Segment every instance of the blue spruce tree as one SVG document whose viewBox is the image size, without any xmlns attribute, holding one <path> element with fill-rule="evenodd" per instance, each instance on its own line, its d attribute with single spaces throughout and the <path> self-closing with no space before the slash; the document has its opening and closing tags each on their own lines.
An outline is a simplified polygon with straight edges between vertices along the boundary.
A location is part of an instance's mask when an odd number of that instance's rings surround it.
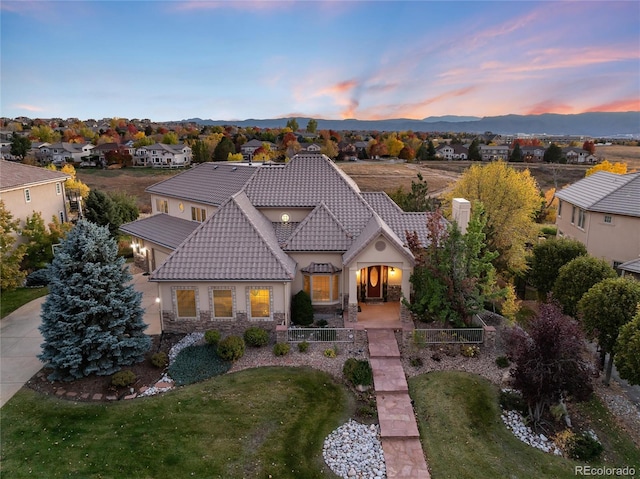
<svg viewBox="0 0 640 479">
<path fill-rule="evenodd" d="M 150 338 L 143 333 L 147 326 L 143 321 L 143 310 L 141 306 L 141 293 L 136 292 L 129 283 L 132 275 L 123 267 L 124 259 L 117 256 L 117 244 L 111 237 L 107 228 L 82 220 L 66 237 L 49 267 L 50 275 L 49 294 L 42 307 L 42 322 L 40 329 L 45 341 L 39 358 L 53 371 L 48 379 L 69 381 L 93 374 L 110 375 L 127 366 L 141 361 L 150 347 Z"/>
</svg>

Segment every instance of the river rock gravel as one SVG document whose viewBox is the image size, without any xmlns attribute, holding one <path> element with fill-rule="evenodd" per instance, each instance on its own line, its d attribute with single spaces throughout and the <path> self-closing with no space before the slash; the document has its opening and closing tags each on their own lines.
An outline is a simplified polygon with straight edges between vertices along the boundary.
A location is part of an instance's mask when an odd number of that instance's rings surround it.
<svg viewBox="0 0 640 479">
<path fill-rule="evenodd" d="M 375 425 L 365 425 L 352 420 L 334 430 L 325 440 L 323 448 L 323 456 L 326 463 L 336 475 L 344 479 L 386 479 L 386 469 L 384 456 L 380 439 L 379 427 Z"/>
</svg>

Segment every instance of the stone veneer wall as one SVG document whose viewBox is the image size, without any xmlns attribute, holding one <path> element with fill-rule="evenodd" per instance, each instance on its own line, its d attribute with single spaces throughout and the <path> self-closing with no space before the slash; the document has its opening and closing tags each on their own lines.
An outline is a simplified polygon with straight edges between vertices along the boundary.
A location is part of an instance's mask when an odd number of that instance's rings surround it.
<svg viewBox="0 0 640 479">
<path fill-rule="evenodd" d="M 400 301 L 401 297 L 401 286 L 399 285 L 389 285 L 387 289 L 387 301 L 392 302 Z"/>
<path fill-rule="evenodd" d="M 134 265 L 138 267 L 143 270 L 143 271 L 148 273 L 148 263 L 145 256 L 137 253 L 134 253 Z"/>
<path fill-rule="evenodd" d="M 274 313 L 274 319 L 271 321 L 254 321 L 248 320 L 246 313 L 237 313 L 235 320 L 212 320 L 209 311 L 200 311 L 199 319 L 177 319 L 174 312 L 170 310 L 163 310 L 162 313 L 164 331 L 168 333 L 177 333 L 188 334 L 194 332 L 204 332 L 208 330 L 218 330 L 223 336 L 232 335 L 242 336 L 245 330 L 251 327 L 256 326 L 267 330 L 271 332 L 271 336 L 275 338 L 276 325 L 281 324 L 284 320 L 284 313 Z"/>
<path fill-rule="evenodd" d="M 357 322 L 358 305 L 356 304 L 349 304 L 348 307 L 348 320 L 351 322 Z"/>
<path fill-rule="evenodd" d="M 405 303 L 400 302 L 400 319 L 401 323 L 404 323 L 413 324 L 413 319 L 411 313 L 408 308 L 403 304 Z"/>
</svg>

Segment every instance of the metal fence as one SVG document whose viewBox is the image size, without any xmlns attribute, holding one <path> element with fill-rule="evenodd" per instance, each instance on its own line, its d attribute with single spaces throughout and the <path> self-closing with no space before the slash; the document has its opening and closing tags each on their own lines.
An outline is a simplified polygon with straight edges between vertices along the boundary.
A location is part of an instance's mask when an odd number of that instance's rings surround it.
<svg viewBox="0 0 640 479">
<path fill-rule="evenodd" d="M 354 330 L 349 328 L 289 328 L 287 331 L 287 342 L 329 342 L 333 343 L 340 342 L 354 342 L 355 337 Z"/>
<path fill-rule="evenodd" d="M 481 344 L 484 340 L 484 330 L 481 328 L 458 328 L 454 329 L 417 329 L 413 331 L 413 338 L 416 343 L 429 344 L 442 344 L 451 343 L 466 344 L 464 343 Z"/>
</svg>

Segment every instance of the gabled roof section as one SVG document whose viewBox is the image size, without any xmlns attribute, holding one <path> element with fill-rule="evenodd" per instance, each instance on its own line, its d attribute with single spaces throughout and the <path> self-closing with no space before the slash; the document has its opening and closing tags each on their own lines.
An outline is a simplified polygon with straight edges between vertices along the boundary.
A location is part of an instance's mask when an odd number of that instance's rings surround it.
<svg viewBox="0 0 640 479">
<path fill-rule="evenodd" d="M 640 172 L 621 175 L 600 171 L 580 180 L 555 194 L 557 198 L 589 211 L 608 213 L 630 216 L 640 217 Z"/>
<path fill-rule="evenodd" d="M 256 173 L 257 168 L 245 164 L 208 162 L 201 164 L 182 173 L 148 187 L 146 191 L 150 193 L 211 205 L 219 205 L 225 202 L 233 195 L 242 189 L 249 180 Z"/>
<path fill-rule="evenodd" d="M 349 249 L 343 255 L 343 264 L 346 266 L 361 252 L 376 239 L 381 236 L 385 237 L 391 244 L 395 246 L 398 251 L 406 257 L 411 265 L 415 265 L 415 259 L 413 255 L 398 236 L 394 232 L 376 213 L 371 218 L 368 223 L 359 236 L 353 243 Z"/>
<path fill-rule="evenodd" d="M 296 263 L 280 249 L 272 224 L 265 216 L 254 208 L 245 194 L 241 192 L 236 194 L 190 235 L 151 276 L 152 281 L 275 281 L 291 281 L 295 274 Z"/>
<path fill-rule="evenodd" d="M 0 160 L 0 190 L 8 190 L 40 184 L 66 180 L 71 177 L 64 173 L 50 170 L 45 168 L 27 165 L 20 163 L 3 160 Z"/>
<path fill-rule="evenodd" d="M 174 250 L 201 224 L 196 222 L 174 217 L 167 214 L 161 213 L 129 223 L 120 226 L 120 230 L 126 233 Z"/>
<path fill-rule="evenodd" d="M 637 274 L 640 274 L 640 258 L 632 260 L 619 265 L 618 269 Z"/>
<path fill-rule="evenodd" d="M 283 245 L 284 251 L 346 251 L 352 242 L 352 237 L 328 208 L 324 202 L 321 202 L 298 226 L 291 236 Z"/>
<path fill-rule="evenodd" d="M 357 235 L 367 223 L 373 212 L 368 204 L 364 201 L 355 182 L 343 172 L 325 155 L 309 154 L 295 156 L 283 167 L 261 167 L 244 189 L 252 203 L 257 207 L 309 207 L 314 208 L 323 201 L 349 233 Z"/>
</svg>

